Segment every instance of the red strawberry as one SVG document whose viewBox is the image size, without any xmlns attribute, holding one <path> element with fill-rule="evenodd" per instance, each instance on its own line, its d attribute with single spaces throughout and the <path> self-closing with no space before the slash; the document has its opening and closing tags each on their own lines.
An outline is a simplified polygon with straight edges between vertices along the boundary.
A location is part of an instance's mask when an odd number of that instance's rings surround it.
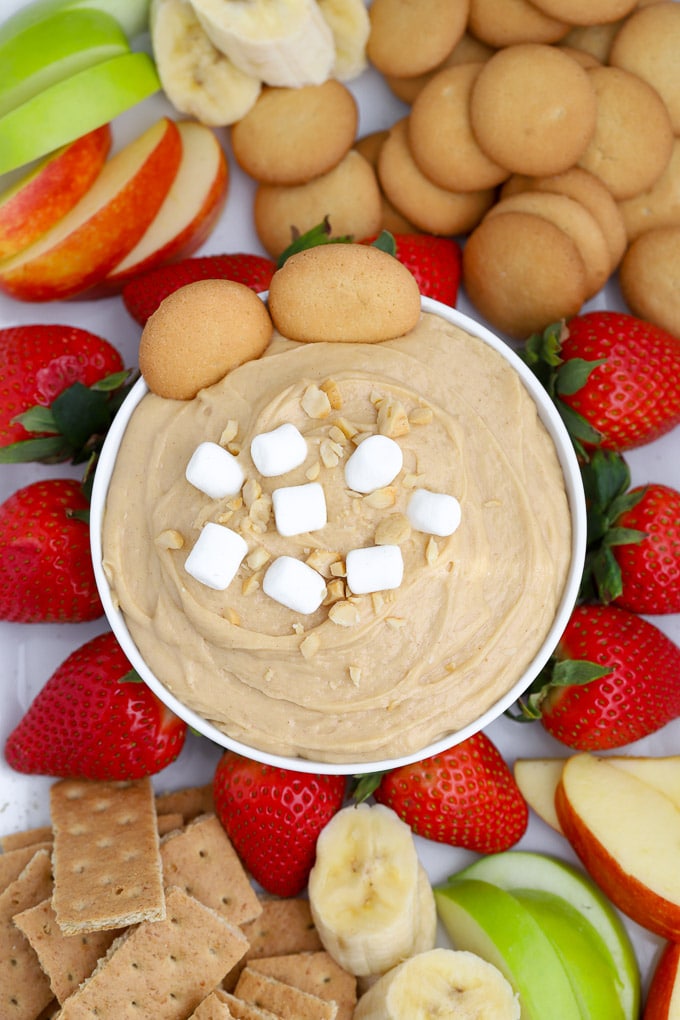
<svg viewBox="0 0 680 1020">
<path fill-rule="evenodd" d="M 680 422 L 680 340 L 661 328 L 627 314 L 610 311 L 594 311 L 572 318 L 564 331 L 558 324 L 548 328 L 543 334 L 529 337 L 523 355 L 554 398 L 575 441 L 587 448 L 599 445 L 607 449 L 622 451 L 648 443 L 668 432 Z"/>
<path fill-rule="evenodd" d="M 416 763 L 402 766 L 384 774 L 373 796 L 377 801 L 390 807 L 410 826 L 414 833 L 428 839 L 484 853 L 500 852 L 514 845 L 524 833 L 528 820 L 528 809 L 511 772 L 495 745 L 484 733 L 480 732 L 447 750 Z"/>
<path fill-rule="evenodd" d="M 266 891 L 279 896 L 296 896 L 305 887 L 315 856 L 316 843 L 319 833 L 343 804 L 345 793 L 345 780 L 343 776 L 321 775 L 287 770 L 249 760 L 228 750 L 218 762 L 213 782 L 215 809 L 240 858 L 253 877 Z"/>
<path fill-rule="evenodd" d="M 0 359 L 4 367 L 0 388 L 0 463 L 40 460 L 54 462 L 69 460 L 76 462 L 87 459 L 105 433 L 124 393 L 121 388 L 128 378 L 119 352 L 103 338 L 88 331 L 67 325 L 36 324 L 15 326 L 0 330 Z"/>
<path fill-rule="evenodd" d="M 89 510 L 89 503 L 78 481 L 64 477 L 38 481 L 16 491 L 0 507 L 0 619 L 24 623 L 47 622 L 81 622 L 99 618 L 103 612 L 96 586 L 89 549 L 89 528 L 84 518 Z"/>
<path fill-rule="evenodd" d="M 615 524 L 618 528 L 639 530 L 645 534 L 640 542 L 615 545 L 612 550 L 620 569 L 622 592 L 616 599 L 616 604 L 633 612 L 647 614 L 680 613 L 680 492 L 668 486 L 656 483 L 633 489 L 632 493 L 642 498 L 618 517 Z"/>
<path fill-rule="evenodd" d="M 630 488 L 630 472 L 624 459 L 616 452 L 597 449 L 581 467 L 588 514 L 588 545 L 579 601 L 614 603 L 635 612 L 650 614 L 680 612 L 680 492 L 662 484 L 652 484 Z"/>
<path fill-rule="evenodd" d="M 164 298 L 184 285 L 203 279 L 225 279 L 242 283 L 257 292 L 267 290 L 276 267 L 274 260 L 261 255 L 244 253 L 230 253 L 188 258 L 143 274 L 127 283 L 122 290 L 123 301 L 129 313 L 139 324 L 144 325 Z"/>
<path fill-rule="evenodd" d="M 555 652 L 554 659 L 519 703 L 525 718 L 540 718 L 545 729 L 565 745 L 576 750 L 599 751 L 621 747 L 655 732 L 680 715 L 680 648 L 659 629 L 642 617 L 616 606 L 582 604 L 575 608 Z"/>
<path fill-rule="evenodd" d="M 399 261 L 407 267 L 415 278 L 422 294 L 455 308 L 461 274 L 461 249 L 455 240 L 426 234 L 395 234 L 393 253 Z M 374 243 L 376 237 L 367 238 L 364 243 Z"/>
<path fill-rule="evenodd" d="M 105 632 L 76 649 L 55 671 L 33 701 L 25 715 L 8 737 L 5 748 L 5 757 L 10 766 L 20 772 L 63 777 L 79 777 L 96 780 L 127 780 L 155 774 L 176 759 L 182 749 L 186 733 L 186 724 L 171 712 L 137 676 L 112 633 Z"/>
</svg>

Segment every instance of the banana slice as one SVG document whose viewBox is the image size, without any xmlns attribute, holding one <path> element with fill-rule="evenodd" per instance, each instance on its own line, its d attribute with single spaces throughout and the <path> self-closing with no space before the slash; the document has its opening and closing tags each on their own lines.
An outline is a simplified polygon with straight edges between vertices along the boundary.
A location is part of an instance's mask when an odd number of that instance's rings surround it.
<svg viewBox="0 0 680 1020">
<path fill-rule="evenodd" d="M 419 902 L 419 863 L 411 830 L 393 810 L 383 805 L 358 804 L 343 809 L 326 825 L 317 842 L 316 861 L 309 878 L 308 889 L 311 913 L 325 949 L 344 968 L 358 976 L 382 973 L 407 957 L 412 950 L 420 919 L 426 915 Z"/>
<path fill-rule="evenodd" d="M 214 45 L 244 72 L 271 86 L 298 87 L 309 84 L 321 84 L 331 75 L 335 54 L 333 34 L 315 0 L 191 0 L 198 18 Z"/>
<path fill-rule="evenodd" d="M 188 0 L 152 0 L 150 11 L 150 29 L 152 46 L 157 69 L 164 90 L 169 100 L 177 110 L 193 117 L 206 126 L 226 126 L 242 118 L 254 104 L 261 90 L 261 82 L 236 67 L 229 58 L 216 49 L 203 28 Z"/>
<path fill-rule="evenodd" d="M 335 50 L 335 59 L 332 70 L 333 76 L 341 81 L 347 81 L 359 76 L 367 66 L 366 46 L 370 32 L 370 21 L 367 8 L 364 0 L 318 0 L 319 7 L 333 34 Z"/>
<path fill-rule="evenodd" d="M 387 972 L 361 996 L 353 1014 L 353 1020 L 424 1020 L 431 1017 L 445 1017 L 452 1020 L 519 1020 L 520 1008 L 518 1000 L 509 983 L 496 967 L 470 952 L 436 948 L 412 957 Z"/>
</svg>

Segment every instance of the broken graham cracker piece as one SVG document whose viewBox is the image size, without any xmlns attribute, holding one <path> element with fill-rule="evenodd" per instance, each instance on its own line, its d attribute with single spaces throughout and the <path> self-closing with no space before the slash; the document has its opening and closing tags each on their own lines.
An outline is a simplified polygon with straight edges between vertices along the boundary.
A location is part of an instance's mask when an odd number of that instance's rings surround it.
<svg viewBox="0 0 680 1020">
<path fill-rule="evenodd" d="M 257 918 L 262 910 L 260 902 L 226 832 L 215 814 L 210 814 L 197 817 L 183 829 L 170 834 L 161 843 L 161 854 L 164 884 L 180 887 L 206 905 L 217 911 L 233 924 L 241 925 Z"/>
<path fill-rule="evenodd" d="M 130 929 L 113 944 L 108 954 L 95 971 L 63 1004 L 58 1020 L 92 1020 L 93 1016 L 105 1020 L 186 1020 L 246 950 L 247 942 L 240 929 L 180 889 L 166 888 L 167 917 L 161 921 L 146 921 Z"/>
<path fill-rule="evenodd" d="M 221 990 L 216 990 L 215 994 L 220 996 L 226 1003 L 230 1011 L 230 1016 L 235 1020 L 282 1020 L 279 1016 L 257 1005 L 238 998 L 232 994 Z"/>
<path fill-rule="evenodd" d="M 197 1007 L 188 1020 L 235 1020 L 234 1014 L 231 1011 L 228 1003 L 224 997 L 226 993 L 215 990 Z"/>
<path fill-rule="evenodd" d="M 50 825 L 46 825 L 13 833 L 0 837 L 0 847 L 3 852 L 7 852 L 30 845 L 52 841 L 52 830 Z"/>
<path fill-rule="evenodd" d="M 46 850 L 51 854 L 52 845 L 51 841 L 17 847 L 0 855 L 0 891 L 4 890 L 8 885 L 15 881 L 38 850 Z"/>
<path fill-rule="evenodd" d="M 185 824 L 202 814 L 212 813 L 214 809 L 213 788 L 211 783 L 202 786 L 188 787 L 156 794 L 156 806 L 158 814 L 181 814 Z"/>
<path fill-rule="evenodd" d="M 48 897 L 40 903 L 14 916 L 14 924 L 22 931 L 38 958 L 42 969 L 48 977 L 52 991 L 59 1003 L 63 1003 L 93 971 L 101 958 L 105 956 L 113 941 L 123 933 L 121 929 L 66 935 L 60 930 L 51 902 Z"/>
<path fill-rule="evenodd" d="M 344 969 L 325 951 L 299 953 L 255 959 L 251 959 L 248 964 L 250 969 L 277 979 L 322 999 L 333 1001 L 338 1005 L 337 1020 L 351 1020 L 357 1000 L 357 982 L 356 977 Z"/>
<path fill-rule="evenodd" d="M 37 956 L 24 935 L 13 922 L 14 916 L 50 896 L 52 891 L 52 872 L 49 850 L 43 849 L 35 853 L 20 875 L 0 895 L 0 1016 L 9 1020 L 35 1020 L 54 997 L 47 977 L 42 970 Z"/>
<path fill-rule="evenodd" d="M 146 920 L 158 921 L 166 917 L 155 805 L 150 778 L 140 780 L 102 782 L 74 779 L 60 780 L 51 787 L 50 795 L 54 842 L 53 858 L 54 876 L 53 906 L 58 923 L 64 933 L 69 934 L 119 928 Z"/>
<path fill-rule="evenodd" d="M 243 967 L 249 959 L 291 954 L 306 951 L 321 951 L 323 947 L 312 918 L 308 900 L 302 897 L 290 898 L 281 898 L 262 896 L 260 902 L 262 909 L 260 914 L 255 920 L 241 926 L 250 946 L 244 957 L 227 976 L 223 983 L 225 989 L 232 990 Z"/>
<path fill-rule="evenodd" d="M 182 813 L 166 813 L 168 814 L 157 815 L 157 827 L 159 836 L 163 836 L 169 833 L 183 828 L 184 824 L 184 819 Z"/>
<path fill-rule="evenodd" d="M 244 999 L 272 1012 L 283 1020 L 336 1020 L 338 1008 L 335 1002 L 322 999 L 317 996 L 301 990 L 268 975 L 259 973 L 247 965 L 241 973 L 234 992 L 235 997 Z"/>
</svg>

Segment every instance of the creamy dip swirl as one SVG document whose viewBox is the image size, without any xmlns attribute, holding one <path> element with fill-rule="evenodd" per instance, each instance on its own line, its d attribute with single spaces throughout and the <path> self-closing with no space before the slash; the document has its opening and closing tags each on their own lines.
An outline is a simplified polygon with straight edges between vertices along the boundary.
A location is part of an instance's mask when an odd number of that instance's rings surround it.
<svg viewBox="0 0 680 1020">
<path fill-rule="evenodd" d="M 509 690 L 532 660 L 551 626 L 567 576 L 571 545 L 570 513 L 556 450 L 520 377 L 495 349 L 432 313 L 423 313 L 419 325 L 405 337 L 380 344 L 295 344 L 276 335 L 266 353 L 184 403 L 147 394 L 135 410 L 124 435 L 109 488 L 102 535 L 104 569 L 133 639 L 151 670 L 178 699 L 233 738 L 264 751 L 333 763 L 368 762 L 412 753 L 475 720 Z M 245 537 L 249 552 L 227 590 L 215 591 L 190 577 L 183 565 L 205 522 L 222 523 Z M 311 562 L 329 581 L 326 603 L 309 616 L 297 614 L 265 595 L 260 582 L 267 563 L 284 554 Z M 403 451 L 403 468 L 391 485 L 365 497 L 346 488 L 343 466 L 362 437 L 379 431 L 392 435 Z M 343 564 L 348 550 L 375 544 L 377 537 L 400 545 L 404 563 L 403 582 L 395 590 L 354 597 L 345 587 Z M 206 440 L 225 443 L 237 454 L 247 479 L 239 496 L 213 500 L 186 481 L 185 468 L 196 447 Z M 279 536 L 271 510 L 271 490 L 313 479 L 324 487 L 329 522 L 319 530 L 294 537 Z M 258 475 L 249 454 L 251 439 L 284 423 L 294 423 L 308 442 L 308 457 L 301 466 L 273 479 Z M 437 537 L 409 528 L 405 509 L 416 486 L 455 496 L 461 506 L 461 524 L 451 537 Z M 318 398 L 317 387 L 331 397 L 331 412 Z"/>
</svg>

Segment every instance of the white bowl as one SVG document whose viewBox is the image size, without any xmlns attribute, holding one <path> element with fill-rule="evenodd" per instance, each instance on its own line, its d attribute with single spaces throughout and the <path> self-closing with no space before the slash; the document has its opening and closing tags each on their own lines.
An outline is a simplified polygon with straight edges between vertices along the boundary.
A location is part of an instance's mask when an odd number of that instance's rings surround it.
<svg viewBox="0 0 680 1020">
<path fill-rule="evenodd" d="M 487 726 L 513 704 L 530 685 L 551 656 L 566 626 L 576 600 L 582 574 L 586 543 L 586 512 L 580 470 L 569 435 L 550 397 L 524 362 L 507 344 L 482 325 L 456 310 L 431 299 L 422 297 L 422 310 L 434 313 L 478 338 L 501 354 L 517 373 L 537 406 L 538 414 L 553 441 L 563 473 L 572 522 L 571 558 L 564 589 L 552 625 L 531 662 L 513 686 L 478 718 L 466 726 L 408 755 L 371 762 L 328 763 L 269 753 L 232 739 L 177 699 L 148 667 L 131 636 L 122 613 L 114 603 L 102 565 L 102 526 L 109 483 L 121 441 L 132 414 L 148 390 L 143 379 L 138 380 L 116 415 L 103 447 L 95 475 L 91 503 L 90 526 L 91 550 L 96 581 L 107 619 L 128 659 L 140 676 L 165 704 L 195 730 L 217 744 L 250 758 L 275 766 L 299 771 L 332 774 L 353 774 L 387 770 L 428 757 L 455 745 Z"/>
</svg>

